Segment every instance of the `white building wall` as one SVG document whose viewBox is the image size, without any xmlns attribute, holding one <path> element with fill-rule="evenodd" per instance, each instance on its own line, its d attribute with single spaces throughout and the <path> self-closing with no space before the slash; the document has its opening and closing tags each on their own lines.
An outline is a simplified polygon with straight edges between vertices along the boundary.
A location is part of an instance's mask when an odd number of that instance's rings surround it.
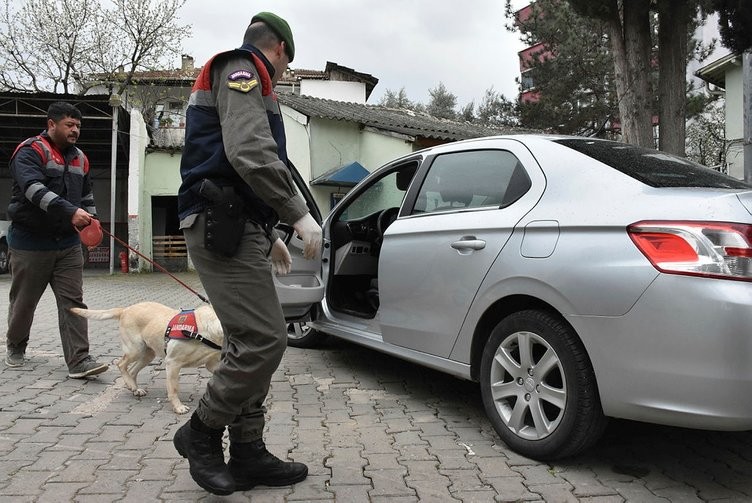
<svg viewBox="0 0 752 503">
<path fill-rule="evenodd" d="M 350 102 L 364 104 L 366 103 L 366 93 L 365 84 L 361 82 L 333 81 L 313 80 L 302 80 L 300 84 L 300 94 L 303 95 L 334 100 L 342 102 Z"/>
<path fill-rule="evenodd" d="M 726 72 L 725 77 L 726 91 L 725 95 L 726 103 L 725 107 L 726 121 L 727 163 L 729 175 L 744 180 L 743 143 L 743 90 L 742 69 L 741 64 L 737 66 L 731 66 Z"/>
<path fill-rule="evenodd" d="M 131 109 L 128 186 L 128 202 L 127 206 L 128 218 L 128 236 L 129 246 L 143 253 L 141 249 L 141 244 L 147 241 L 144 235 L 146 231 L 140 224 L 140 217 L 142 210 L 140 206 L 142 198 L 143 188 L 141 175 L 143 170 L 145 157 L 145 149 L 149 142 L 146 126 L 140 111 Z M 140 269 L 140 263 L 138 255 L 129 250 L 129 261 L 130 267 Z"/>
<path fill-rule="evenodd" d="M 303 179 L 309 183 L 311 179 L 311 158 L 309 138 L 309 121 L 308 117 L 285 105 L 280 106 L 284 122 L 287 145 L 287 149 L 289 160 L 293 163 Z"/>
<path fill-rule="evenodd" d="M 381 166 L 401 156 L 413 152 L 413 148 L 412 143 L 408 137 L 400 135 L 395 135 L 370 129 L 366 129 L 361 132 L 361 159 L 359 162 L 368 170 L 372 172 Z"/>
</svg>

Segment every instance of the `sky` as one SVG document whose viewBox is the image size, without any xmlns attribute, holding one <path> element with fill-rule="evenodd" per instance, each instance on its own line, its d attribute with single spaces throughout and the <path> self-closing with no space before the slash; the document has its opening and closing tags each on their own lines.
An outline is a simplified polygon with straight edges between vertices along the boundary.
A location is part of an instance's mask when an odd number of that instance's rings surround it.
<svg viewBox="0 0 752 503">
<path fill-rule="evenodd" d="M 504 14 L 505 0 L 470 0 L 466 3 L 437 0 L 188 0 L 180 12 L 179 21 L 192 27 L 192 37 L 184 41 L 183 52 L 194 57 L 196 66 L 201 66 L 215 53 L 239 46 L 244 32 L 252 16 L 260 11 L 270 11 L 284 18 L 292 28 L 296 53 L 290 68 L 324 71 L 327 60 L 380 79 L 367 103 L 376 105 L 386 90 L 399 91 L 403 86 L 409 99 L 427 104 L 430 90 L 442 82 L 448 91 L 456 95 L 459 108 L 473 101 L 477 107 L 489 87 L 509 98 L 517 97 L 518 88 L 515 79 L 519 74 L 517 52 L 524 48 L 518 33 L 509 33 L 504 26 L 509 23 Z M 512 0 L 512 6 L 516 9 L 526 6 L 529 0 Z"/>
</svg>

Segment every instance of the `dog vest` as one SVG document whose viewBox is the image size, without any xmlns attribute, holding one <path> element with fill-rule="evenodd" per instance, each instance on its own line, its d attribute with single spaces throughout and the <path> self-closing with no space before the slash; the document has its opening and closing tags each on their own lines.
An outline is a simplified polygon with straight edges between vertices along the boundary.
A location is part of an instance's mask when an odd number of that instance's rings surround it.
<svg viewBox="0 0 752 503">
<path fill-rule="evenodd" d="M 165 342 L 167 343 L 171 339 L 197 340 L 215 350 L 222 350 L 220 346 L 199 334 L 195 316 L 195 312 L 192 310 L 182 310 L 170 320 L 167 326 L 165 334 Z"/>
</svg>

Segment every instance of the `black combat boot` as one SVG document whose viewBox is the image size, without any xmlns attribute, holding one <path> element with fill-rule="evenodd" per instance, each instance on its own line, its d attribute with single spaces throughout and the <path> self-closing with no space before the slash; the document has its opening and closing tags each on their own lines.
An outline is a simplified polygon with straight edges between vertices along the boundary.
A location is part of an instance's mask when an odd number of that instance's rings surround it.
<svg viewBox="0 0 752 503">
<path fill-rule="evenodd" d="M 190 473 L 195 482 L 206 491 L 218 495 L 229 495 L 235 491 L 236 485 L 225 463 L 222 445 L 222 438 L 224 430 L 218 430 L 212 429 L 202 423 L 194 413 L 191 420 L 185 423 L 176 433 L 173 440 L 174 445 L 180 455 L 188 459 L 190 468 Z"/>
<path fill-rule="evenodd" d="M 308 470 L 306 464 L 295 462 L 285 462 L 277 458 L 266 449 L 263 439 L 246 443 L 230 443 L 230 460 L 227 466 L 235 481 L 237 490 L 249 490 L 257 485 L 276 486 L 290 485 L 304 480 L 307 476 Z"/>
</svg>

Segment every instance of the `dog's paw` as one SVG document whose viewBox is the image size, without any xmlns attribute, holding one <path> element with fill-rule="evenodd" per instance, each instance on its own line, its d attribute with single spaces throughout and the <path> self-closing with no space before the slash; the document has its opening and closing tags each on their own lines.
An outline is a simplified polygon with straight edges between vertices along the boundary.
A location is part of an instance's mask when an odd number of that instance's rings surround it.
<svg viewBox="0 0 752 503">
<path fill-rule="evenodd" d="M 190 409 L 190 408 L 182 403 L 178 405 L 173 407 L 176 414 L 183 414 L 187 413 Z"/>
<path fill-rule="evenodd" d="M 146 390 L 142 389 L 143 388 L 139 388 L 133 391 L 133 395 L 139 397 L 145 396 L 147 394 Z"/>
</svg>

